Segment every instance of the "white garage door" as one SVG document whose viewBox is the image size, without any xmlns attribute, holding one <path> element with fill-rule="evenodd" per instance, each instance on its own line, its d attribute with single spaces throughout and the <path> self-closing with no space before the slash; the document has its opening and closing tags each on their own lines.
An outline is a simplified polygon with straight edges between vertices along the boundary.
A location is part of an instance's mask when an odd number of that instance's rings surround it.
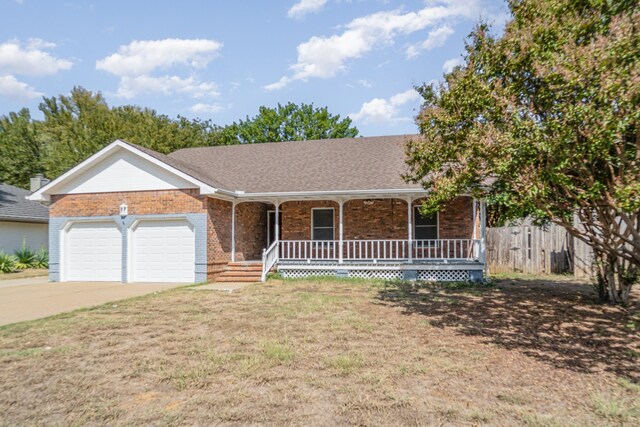
<svg viewBox="0 0 640 427">
<path fill-rule="evenodd" d="M 195 235 L 192 225 L 184 220 L 147 220 L 139 223 L 132 233 L 132 240 L 131 281 L 138 282 L 170 282 L 191 283 L 195 281 Z"/>
<path fill-rule="evenodd" d="M 89 222 L 87 223 L 73 223 L 66 232 L 66 237 L 63 241 L 63 280 L 68 281 L 122 281 L 122 235 L 114 222 Z"/>
</svg>

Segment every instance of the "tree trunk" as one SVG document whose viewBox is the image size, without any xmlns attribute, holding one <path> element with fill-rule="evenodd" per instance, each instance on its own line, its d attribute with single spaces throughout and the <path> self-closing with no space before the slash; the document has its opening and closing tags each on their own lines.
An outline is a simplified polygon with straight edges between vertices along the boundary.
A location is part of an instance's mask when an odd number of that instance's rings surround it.
<svg viewBox="0 0 640 427">
<path fill-rule="evenodd" d="M 615 257 L 609 253 L 603 253 L 594 250 L 594 254 L 596 271 L 596 289 L 599 297 L 602 302 L 607 302 L 611 304 L 619 304 L 626 305 L 628 304 L 630 292 L 633 284 L 638 282 L 639 278 L 638 269 L 619 257 Z"/>
</svg>

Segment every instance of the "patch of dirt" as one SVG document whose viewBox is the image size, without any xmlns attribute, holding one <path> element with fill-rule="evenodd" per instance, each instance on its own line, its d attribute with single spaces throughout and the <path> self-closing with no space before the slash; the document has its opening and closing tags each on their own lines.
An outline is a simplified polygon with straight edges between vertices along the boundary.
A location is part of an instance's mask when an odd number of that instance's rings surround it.
<svg viewBox="0 0 640 427">
<path fill-rule="evenodd" d="M 48 275 L 48 269 L 27 269 L 25 270 L 19 271 L 12 273 L 4 273 L 0 272 L 0 280 L 6 280 L 28 278 L 46 276 Z"/>
<path fill-rule="evenodd" d="M 492 287 L 387 284 L 327 281 L 271 281 L 264 285 L 252 285 L 232 293 L 201 292 L 179 289 L 38 321 L 0 327 L 0 425 L 51 424 L 188 424 L 193 425 L 222 424 L 405 425 L 409 424 L 502 425 L 619 425 L 640 423 L 640 386 L 636 383 L 638 376 L 638 306 L 618 308 L 593 304 L 589 287 L 570 282 L 502 280 Z"/>
</svg>

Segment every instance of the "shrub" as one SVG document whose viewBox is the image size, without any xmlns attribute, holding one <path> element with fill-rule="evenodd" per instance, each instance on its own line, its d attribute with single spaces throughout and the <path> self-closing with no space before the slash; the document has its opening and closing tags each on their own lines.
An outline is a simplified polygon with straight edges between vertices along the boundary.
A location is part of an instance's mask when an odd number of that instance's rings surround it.
<svg viewBox="0 0 640 427">
<path fill-rule="evenodd" d="M 10 273 L 15 271 L 17 258 L 14 256 L 1 251 L 0 252 L 0 272 L 5 273 Z"/>
<path fill-rule="evenodd" d="M 28 248 L 23 244 L 22 248 L 15 251 L 14 255 L 16 259 L 15 268 L 19 270 L 23 270 L 34 266 L 36 258 L 34 251 Z"/>
<path fill-rule="evenodd" d="M 42 269 L 48 268 L 49 259 L 49 255 L 47 250 L 43 247 L 35 254 L 35 257 L 33 267 L 36 268 L 44 268 Z"/>
</svg>

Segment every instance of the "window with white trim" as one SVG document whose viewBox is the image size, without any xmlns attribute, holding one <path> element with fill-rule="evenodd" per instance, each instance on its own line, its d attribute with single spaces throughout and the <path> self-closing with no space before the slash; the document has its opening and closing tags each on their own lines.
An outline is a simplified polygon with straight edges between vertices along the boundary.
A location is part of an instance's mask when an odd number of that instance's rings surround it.
<svg viewBox="0 0 640 427">
<path fill-rule="evenodd" d="M 421 240 L 438 239 L 438 217 L 437 213 L 429 215 L 422 215 L 419 206 L 414 206 L 414 240 Z"/>
<path fill-rule="evenodd" d="M 318 208 L 312 210 L 312 240 L 334 240 L 334 212 L 333 208 Z"/>
</svg>

